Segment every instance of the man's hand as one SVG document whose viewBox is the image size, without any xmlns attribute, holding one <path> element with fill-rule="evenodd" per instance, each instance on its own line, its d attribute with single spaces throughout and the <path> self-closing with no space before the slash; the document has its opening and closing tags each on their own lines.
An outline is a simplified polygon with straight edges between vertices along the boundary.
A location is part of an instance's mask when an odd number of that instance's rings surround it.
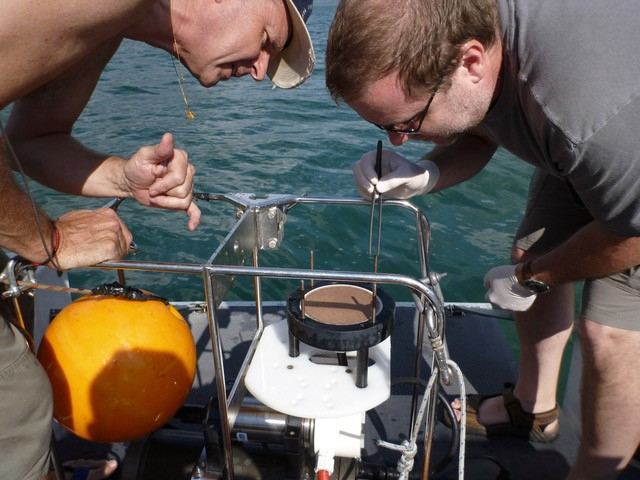
<svg viewBox="0 0 640 480">
<path fill-rule="evenodd" d="M 52 263 L 47 265 L 64 270 L 72 268 L 91 266 L 106 261 L 121 259 L 127 255 L 132 236 L 128 229 L 113 210 L 108 208 L 103 208 L 96 210 L 80 210 L 68 212 L 57 219 L 56 224 L 60 237 L 60 244 Z"/>
<path fill-rule="evenodd" d="M 423 160 L 415 163 L 408 160 L 391 150 L 382 150 L 381 179 L 377 175 L 375 169 L 376 151 L 371 151 L 365 154 L 353 165 L 354 179 L 357 188 L 361 196 L 366 199 L 370 199 L 374 189 L 381 194 L 386 194 L 392 197 L 403 199 L 409 198 L 413 196 L 427 193 L 432 190 L 438 181 L 439 171 L 436 164 L 428 160 Z"/>
<path fill-rule="evenodd" d="M 488 289 L 485 298 L 493 305 L 507 310 L 516 311 L 524 311 L 528 310 L 536 299 L 537 295 L 518 283 L 515 273 L 516 266 L 512 265 L 504 265 L 492 269 L 484 276 L 484 287 Z"/>
<path fill-rule="evenodd" d="M 188 155 L 185 151 L 174 148 L 173 136 L 166 132 L 158 145 L 141 147 L 124 166 L 124 181 L 133 198 L 142 204 L 156 207 L 179 210 L 185 210 L 189 218 L 188 226 L 189 230 L 193 230 L 198 226 L 200 219 L 200 210 L 192 200 L 193 179 L 195 172 L 195 168 L 188 160 Z"/>
</svg>

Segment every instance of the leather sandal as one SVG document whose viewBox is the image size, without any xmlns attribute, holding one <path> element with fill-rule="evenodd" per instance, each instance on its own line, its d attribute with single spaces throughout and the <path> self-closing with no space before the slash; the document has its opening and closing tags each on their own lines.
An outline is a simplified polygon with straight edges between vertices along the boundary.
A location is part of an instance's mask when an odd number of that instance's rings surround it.
<svg viewBox="0 0 640 480">
<path fill-rule="evenodd" d="M 513 384 L 505 383 L 502 394 L 487 396 L 475 394 L 467 395 L 466 420 L 466 430 L 468 434 L 488 437 L 495 435 L 510 435 L 526 439 L 532 442 L 549 443 L 557 439 L 559 435 L 559 425 L 551 429 L 545 428 L 559 418 L 559 411 L 558 406 L 549 411 L 536 414 L 528 413 L 523 410 L 519 400 L 513 394 Z M 502 396 L 510 421 L 506 423 L 487 425 L 481 424 L 478 418 L 478 412 L 481 405 L 486 399 Z"/>
</svg>

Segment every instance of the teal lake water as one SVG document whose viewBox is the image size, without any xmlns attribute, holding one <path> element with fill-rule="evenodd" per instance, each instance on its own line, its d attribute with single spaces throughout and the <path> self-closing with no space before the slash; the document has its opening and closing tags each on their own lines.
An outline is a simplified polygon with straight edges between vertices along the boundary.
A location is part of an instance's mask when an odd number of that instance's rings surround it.
<svg viewBox="0 0 640 480">
<path fill-rule="evenodd" d="M 273 88 L 269 80 L 258 83 L 249 78 L 236 79 L 205 90 L 194 79 L 187 78 L 187 91 L 196 119 L 192 122 L 185 120 L 185 108 L 169 54 L 140 43 L 125 42 L 104 73 L 87 108 L 76 125 L 75 134 L 91 149 L 130 157 L 140 146 L 156 144 L 164 132 L 172 132 L 179 147 L 187 150 L 197 170 L 195 191 L 220 193 L 247 192 L 320 196 L 357 197 L 350 166 L 382 138 L 386 148 L 391 146 L 385 134 L 358 117 L 350 108 L 333 103 L 324 85 L 324 48 L 335 6 L 315 7 L 308 25 L 316 47 L 317 63 L 313 76 L 302 87 L 288 91 Z M 432 226 L 431 263 L 433 271 L 447 273 L 441 284 L 446 301 L 484 302 L 483 276 L 489 268 L 508 262 L 511 240 L 523 208 L 531 167 L 500 150 L 484 171 L 471 180 L 449 190 L 411 200 L 425 212 Z M 135 260 L 204 264 L 233 224 L 234 208 L 221 202 L 198 202 L 203 212 L 202 223 L 196 232 L 187 231 L 185 214 L 146 208 L 127 200 L 118 211 L 131 230 L 140 249 Z M 311 233 L 293 220 L 286 223 L 284 249 L 266 260 L 279 266 L 307 268 L 310 249 L 314 251 L 315 267 L 371 271 L 368 254 L 369 209 L 331 208 L 312 212 L 310 218 L 317 226 Z M 131 273 L 127 275 L 128 282 L 178 302 L 203 299 L 201 280 L 196 277 Z M 419 276 L 415 258 L 395 230 L 411 228 L 402 222 L 384 228 L 380 271 Z M 56 193 L 34 185 L 36 199 L 53 217 L 71 209 L 100 207 L 106 200 L 78 198 Z M 73 285 L 87 289 L 105 281 L 115 281 L 113 272 L 81 270 L 69 274 Z M 276 281 L 266 284 L 266 300 L 285 300 L 296 284 Z M 411 142 L 397 151 L 415 160 L 431 146 L 422 142 Z M 231 292 L 231 298 L 251 299 L 250 285 L 241 284 Z"/>
</svg>

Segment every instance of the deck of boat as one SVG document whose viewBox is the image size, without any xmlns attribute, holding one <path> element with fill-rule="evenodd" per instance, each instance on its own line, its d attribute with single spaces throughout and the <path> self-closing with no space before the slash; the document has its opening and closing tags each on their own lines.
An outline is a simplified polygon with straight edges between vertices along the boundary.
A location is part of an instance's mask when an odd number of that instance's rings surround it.
<svg viewBox="0 0 640 480">
<path fill-rule="evenodd" d="M 561 436 L 552 444 L 536 444 L 509 437 L 493 437 L 489 439 L 468 436 L 466 448 L 465 479 L 509 478 L 523 480 L 564 479 L 577 453 L 578 435 L 574 422 L 575 412 L 563 412 L 560 418 Z M 491 310 L 475 313 L 475 309 L 451 308 L 446 323 L 446 338 L 451 358 L 458 364 L 465 376 L 467 392 L 493 393 L 501 391 L 504 382 L 516 382 L 517 364 L 500 323 L 510 321 L 492 316 Z M 416 334 L 415 305 L 407 303 L 396 305 L 395 325 L 391 339 L 391 377 L 406 383 L 392 387 L 392 398 L 366 413 L 365 444 L 362 459 L 365 464 L 395 466 L 400 454 L 376 447 L 375 441 L 380 438 L 398 444 L 409 434 L 409 415 L 411 403 L 411 387 L 405 382 L 414 374 Z M 61 459 L 106 455 L 117 458 L 123 466 L 114 479 L 152 478 L 156 480 L 188 478 L 185 466 L 154 468 L 147 467 L 143 476 L 138 478 L 139 446 L 134 442 L 130 448 L 136 448 L 136 459 L 127 458 L 127 445 L 119 444 L 102 445 L 83 441 L 57 427 L 56 432 Z M 251 304 L 224 304 L 219 309 L 227 384 L 231 384 L 243 361 L 255 329 L 255 307 Z M 212 354 L 206 315 L 199 304 L 183 304 L 178 307 L 191 326 L 199 353 L 198 369 L 193 389 L 185 403 L 204 405 L 215 392 Z M 260 465 L 260 474 L 252 474 L 243 466 L 235 476 L 243 479 L 262 478 L 284 479 L 283 461 L 271 449 L 266 455 L 252 454 L 258 463 L 267 461 L 268 466 Z M 444 425 L 437 423 L 431 459 L 432 468 L 448 455 L 452 431 Z M 276 303 L 263 304 L 265 323 L 286 319 L 285 305 Z M 457 457 L 446 466 L 428 478 L 457 478 Z M 640 478 L 640 465 L 632 463 L 618 479 Z M 411 478 L 419 478 L 422 470 L 422 436 L 419 437 L 419 455 Z M 424 348 L 423 377 L 428 376 L 431 353 L 427 343 Z M 448 398 L 454 398 L 457 392 L 449 386 L 445 391 Z M 238 457 L 238 461 L 248 453 L 243 451 Z"/>
</svg>

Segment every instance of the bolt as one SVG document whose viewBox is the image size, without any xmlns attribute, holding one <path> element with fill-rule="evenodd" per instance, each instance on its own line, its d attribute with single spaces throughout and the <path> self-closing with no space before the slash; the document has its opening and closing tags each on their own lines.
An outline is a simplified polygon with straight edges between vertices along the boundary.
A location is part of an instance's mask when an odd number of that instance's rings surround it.
<svg viewBox="0 0 640 480">
<path fill-rule="evenodd" d="M 204 472 L 202 467 L 200 465 L 196 465 L 198 466 L 195 466 L 192 473 L 192 477 L 195 478 L 201 478 L 204 476 Z"/>
</svg>

